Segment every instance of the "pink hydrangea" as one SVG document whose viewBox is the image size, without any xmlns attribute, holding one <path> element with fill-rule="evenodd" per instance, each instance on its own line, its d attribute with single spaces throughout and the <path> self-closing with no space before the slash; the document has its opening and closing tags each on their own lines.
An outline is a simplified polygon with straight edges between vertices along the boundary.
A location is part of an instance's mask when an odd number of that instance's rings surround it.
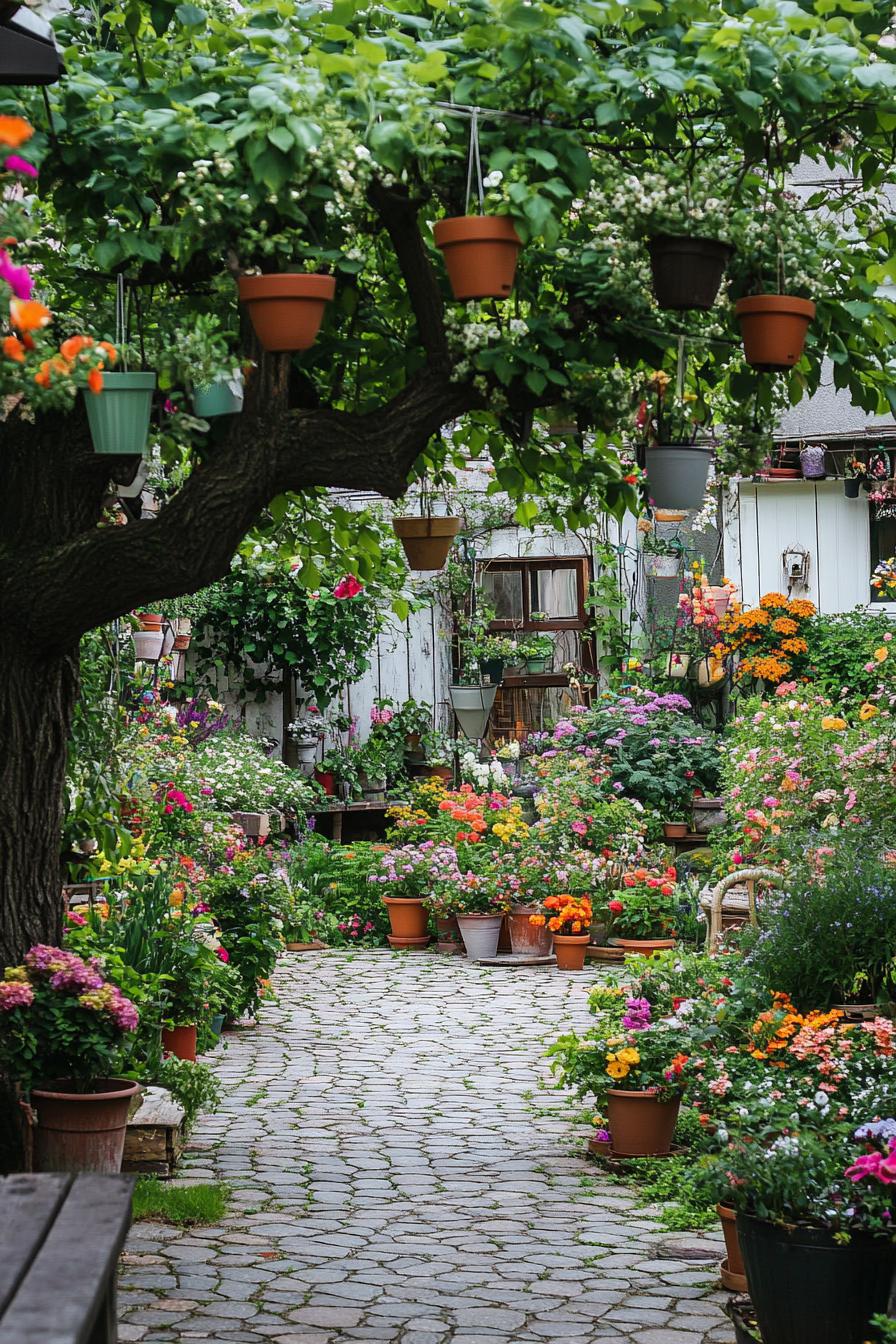
<svg viewBox="0 0 896 1344">
<path fill-rule="evenodd" d="M 12 1011 L 17 1008 L 30 1006 L 33 1002 L 34 995 L 31 985 L 27 983 L 14 981 L 10 982 L 0 982 L 0 1012 Z"/>
</svg>

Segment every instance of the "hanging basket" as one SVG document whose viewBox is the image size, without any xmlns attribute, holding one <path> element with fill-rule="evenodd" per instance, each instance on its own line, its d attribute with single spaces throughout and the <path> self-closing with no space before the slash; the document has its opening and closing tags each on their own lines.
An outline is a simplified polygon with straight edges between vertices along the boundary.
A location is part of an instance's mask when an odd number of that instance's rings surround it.
<svg viewBox="0 0 896 1344">
<path fill-rule="evenodd" d="M 681 558 L 679 554 L 653 554 L 649 553 L 644 555 L 645 572 L 646 576 L 652 578 L 659 578 L 678 579 Z"/>
<path fill-rule="evenodd" d="M 203 419 L 209 419 L 241 412 L 243 408 L 244 392 L 242 376 L 238 378 L 222 376 L 206 386 L 194 389 L 193 400 L 193 408 L 196 416 Z"/>
<path fill-rule="evenodd" d="M 690 236 L 658 235 L 647 244 L 650 255 L 654 294 L 660 307 L 680 311 L 710 309 L 715 302 L 726 265 L 733 251 L 731 246 L 717 240 Z"/>
<path fill-rule="evenodd" d="M 739 299 L 734 309 L 741 326 L 746 361 L 752 366 L 763 371 L 786 371 L 795 365 L 801 357 L 809 324 L 815 316 L 816 306 L 812 301 L 786 295 L 757 295 Z"/>
<path fill-rule="evenodd" d="M 254 330 L 262 347 L 269 352 L 302 351 L 314 345 L 323 319 L 326 303 L 334 298 L 336 277 L 326 275 L 282 273 L 256 276 L 241 276 L 238 281 L 239 299 L 247 306 Z"/>
<path fill-rule="evenodd" d="M 673 650 L 666 655 L 665 675 L 673 679 L 684 679 L 687 675 L 691 659 L 691 655 L 687 653 L 680 653 Z"/>
<path fill-rule="evenodd" d="M 97 394 L 84 392 L 87 416 L 95 454 L 142 455 L 145 449 L 150 420 L 153 392 L 156 386 L 156 374 L 152 372 L 103 372 L 103 391 Z"/>
<path fill-rule="evenodd" d="M 705 494 L 709 469 L 713 451 L 711 445 L 651 445 L 646 448 L 645 457 L 648 496 L 658 507 L 684 509 L 698 509 L 702 504 Z"/>
<path fill-rule="evenodd" d="M 411 569 L 425 571 L 435 571 L 443 568 L 460 527 L 460 517 L 424 516 L 392 518 L 393 530 L 401 542 Z"/>
<path fill-rule="evenodd" d="M 522 244 L 512 221 L 508 216 L 465 216 L 438 220 L 434 227 L 434 241 L 442 251 L 455 300 L 508 297 L 513 287 L 518 254 Z"/>
<path fill-rule="evenodd" d="M 496 685 L 450 685 L 451 703 L 463 733 L 470 740 L 478 740 L 483 737 L 498 689 Z"/>
</svg>

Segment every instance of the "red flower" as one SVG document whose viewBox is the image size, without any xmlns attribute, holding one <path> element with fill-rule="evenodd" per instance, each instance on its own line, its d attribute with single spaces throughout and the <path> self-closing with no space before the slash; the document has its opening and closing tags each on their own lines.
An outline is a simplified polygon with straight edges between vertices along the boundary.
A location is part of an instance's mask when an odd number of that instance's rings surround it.
<svg viewBox="0 0 896 1344">
<path fill-rule="evenodd" d="M 363 591 L 363 585 L 352 575 L 347 575 L 336 585 L 333 591 L 333 595 L 338 599 L 352 598 Z"/>
<path fill-rule="evenodd" d="M 621 913 L 624 909 L 624 904 L 619 900 L 610 900 L 607 905 L 607 909 L 611 912 L 615 914 Z"/>
</svg>

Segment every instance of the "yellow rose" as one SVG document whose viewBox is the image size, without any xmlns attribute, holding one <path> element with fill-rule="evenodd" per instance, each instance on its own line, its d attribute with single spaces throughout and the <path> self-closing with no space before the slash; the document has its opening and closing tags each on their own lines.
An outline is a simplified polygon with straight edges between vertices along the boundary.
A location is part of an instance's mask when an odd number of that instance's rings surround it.
<svg viewBox="0 0 896 1344">
<path fill-rule="evenodd" d="M 867 721 L 879 713 L 878 707 L 866 701 L 861 707 L 859 712 L 859 716 L 862 721 Z"/>
<path fill-rule="evenodd" d="M 874 659 L 879 663 L 886 661 L 888 657 L 888 650 L 885 646 L 881 646 L 874 651 Z"/>
</svg>

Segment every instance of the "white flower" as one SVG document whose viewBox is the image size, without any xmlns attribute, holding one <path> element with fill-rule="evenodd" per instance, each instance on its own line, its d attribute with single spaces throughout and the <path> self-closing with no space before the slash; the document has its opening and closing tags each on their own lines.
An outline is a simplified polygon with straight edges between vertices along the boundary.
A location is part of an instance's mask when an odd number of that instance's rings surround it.
<svg viewBox="0 0 896 1344">
<path fill-rule="evenodd" d="M 484 187 L 488 189 L 499 186 L 503 179 L 503 173 L 499 170 L 494 170 L 484 177 L 483 182 Z"/>
</svg>

